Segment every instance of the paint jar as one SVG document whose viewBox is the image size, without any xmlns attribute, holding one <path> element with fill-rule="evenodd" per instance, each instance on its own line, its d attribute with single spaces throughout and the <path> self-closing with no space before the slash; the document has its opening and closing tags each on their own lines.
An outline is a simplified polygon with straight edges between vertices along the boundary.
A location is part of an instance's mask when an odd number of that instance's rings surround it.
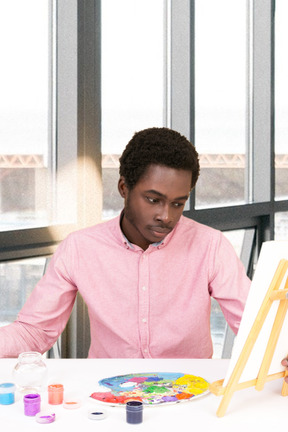
<svg viewBox="0 0 288 432">
<path fill-rule="evenodd" d="M 37 352 L 25 352 L 19 355 L 17 364 L 15 366 L 13 372 L 14 380 L 19 390 L 20 391 L 28 393 L 37 392 L 41 391 L 46 380 L 47 372 L 47 368 L 44 362 L 41 354 Z"/>
<path fill-rule="evenodd" d="M 24 414 L 27 416 L 34 416 L 38 413 L 40 412 L 41 399 L 40 394 L 35 393 L 33 394 L 26 394 L 23 399 L 24 403 Z"/>
<path fill-rule="evenodd" d="M 64 388 L 62 384 L 52 384 L 48 386 L 48 403 L 53 405 L 57 405 L 62 404 L 63 400 Z"/>
<path fill-rule="evenodd" d="M 0 404 L 5 405 L 9 405 L 14 403 L 15 401 L 15 394 L 16 386 L 12 383 L 4 383 L 0 384 Z"/>
<path fill-rule="evenodd" d="M 92 420 L 101 420 L 105 419 L 107 415 L 105 410 L 96 410 L 98 411 L 93 410 L 89 410 L 88 413 L 88 418 Z"/>
<path fill-rule="evenodd" d="M 137 424 L 142 423 L 143 419 L 143 406 L 142 402 L 138 401 L 130 401 L 126 403 L 126 419 L 127 423 L 133 424 Z"/>
</svg>

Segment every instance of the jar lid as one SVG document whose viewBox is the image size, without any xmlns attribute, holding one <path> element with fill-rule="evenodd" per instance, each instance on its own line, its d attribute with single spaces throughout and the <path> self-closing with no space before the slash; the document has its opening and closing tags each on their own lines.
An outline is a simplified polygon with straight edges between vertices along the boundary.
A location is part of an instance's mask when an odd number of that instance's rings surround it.
<svg viewBox="0 0 288 432">
<path fill-rule="evenodd" d="M 107 415 L 105 410 L 89 410 L 88 413 L 88 418 L 92 420 L 100 420 L 105 419 Z"/>
<path fill-rule="evenodd" d="M 143 403 L 140 401 L 128 401 L 126 404 L 126 410 L 133 411 L 141 411 L 143 408 Z"/>
<path fill-rule="evenodd" d="M 51 384 L 49 385 L 48 386 L 48 391 L 57 392 L 62 392 L 64 388 L 62 384 Z"/>
<path fill-rule="evenodd" d="M 40 394 L 36 393 L 29 393 L 31 394 L 26 394 L 23 399 L 25 403 L 33 404 L 34 403 L 40 403 L 38 402 L 42 399 L 41 398 Z"/>
<path fill-rule="evenodd" d="M 45 412 L 38 412 L 35 417 L 37 422 L 43 424 L 47 424 L 51 423 L 55 421 L 55 413 Z"/>
<path fill-rule="evenodd" d="M 81 405 L 81 401 L 76 399 L 75 400 L 71 399 L 67 400 L 64 400 L 63 405 L 64 408 L 72 410 L 70 409 L 76 409 L 80 407 Z"/>
<path fill-rule="evenodd" d="M 42 354 L 36 351 L 26 351 L 28 352 L 23 352 L 19 354 L 18 358 L 29 357 L 41 357 L 42 359 Z"/>
<path fill-rule="evenodd" d="M 0 384 L 0 394 L 5 394 L 15 392 L 16 388 L 15 384 L 11 383 L 4 383 Z"/>
</svg>

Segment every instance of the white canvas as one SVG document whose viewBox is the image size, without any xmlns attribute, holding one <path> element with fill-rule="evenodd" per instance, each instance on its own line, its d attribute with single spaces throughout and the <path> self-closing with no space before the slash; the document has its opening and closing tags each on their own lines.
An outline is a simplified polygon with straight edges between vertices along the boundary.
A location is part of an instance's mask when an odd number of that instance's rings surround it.
<svg viewBox="0 0 288 432">
<path fill-rule="evenodd" d="M 244 346 L 245 342 L 254 322 L 281 259 L 288 259 L 288 241 L 270 241 L 263 244 L 251 286 L 238 334 L 235 341 L 229 367 L 223 385 L 226 386 Z M 267 345 L 276 314 L 280 302 L 275 300 L 268 314 L 241 376 L 239 382 L 243 382 L 257 378 Z M 284 370 L 281 361 L 288 353 L 288 312 L 285 319 L 268 374 L 280 372 Z M 280 288 L 283 289 L 288 275 L 287 272 L 283 280 Z"/>
</svg>

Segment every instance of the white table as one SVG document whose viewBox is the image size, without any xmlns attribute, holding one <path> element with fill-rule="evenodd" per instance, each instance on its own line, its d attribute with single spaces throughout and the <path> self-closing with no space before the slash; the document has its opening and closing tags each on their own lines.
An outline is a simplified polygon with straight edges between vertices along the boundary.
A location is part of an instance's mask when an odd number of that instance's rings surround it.
<svg viewBox="0 0 288 432">
<path fill-rule="evenodd" d="M 125 407 L 105 407 L 89 397 L 91 393 L 97 390 L 97 382 L 102 378 L 130 373 L 153 372 L 181 372 L 201 376 L 211 382 L 224 378 L 228 364 L 228 360 L 187 360 L 107 359 L 77 359 L 61 360 L 51 359 L 46 361 L 48 369 L 48 380 L 53 381 L 57 380 L 64 384 L 65 392 L 76 392 L 82 399 L 82 406 L 76 410 L 66 410 L 62 405 L 54 406 L 48 405 L 46 389 L 41 393 L 42 403 L 42 409 L 48 408 L 56 413 L 56 421 L 48 425 L 38 424 L 34 417 L 28 417 L 24 415 L 23 402 L 23 396 L 16 391 L 15 398 L 15 403 L 11 405 L 0 405 L 0 420 L 1 430 L 8 432 L 16 430 L 30 431 L 43 429 L 51 431 L 120 431 L 130 430 L 169 431 L 182 430 L 194 432 L 210 429 L 214 431 L 242 431 L 246 428 L 247 432 L 251 431 L 255 428 L 267 430 L 274 428 L 286 427 L 288 420 L 288 397 L 281 397 L 282 379 L 274 380 L 266 384 L 263 391 L 257 392 L 254 388 L 250 388 L 236 392 L 232 398 L 224 417 L 219 418 L 215 415 L 222 398 L 212 394 L 190 401 L 176 404 L 150 407 L 144 407 L 143 424 L 133 425 L 126 423 L 126 416 Z M 13 381 L 12 371 L 17 359 L 0 359 L 0 383 Z M 96 409 L 105 409 L 107 413 L 107 418 L 99 421 L 88 419 L 87 415 L 89 408 Z"/>
</svg>

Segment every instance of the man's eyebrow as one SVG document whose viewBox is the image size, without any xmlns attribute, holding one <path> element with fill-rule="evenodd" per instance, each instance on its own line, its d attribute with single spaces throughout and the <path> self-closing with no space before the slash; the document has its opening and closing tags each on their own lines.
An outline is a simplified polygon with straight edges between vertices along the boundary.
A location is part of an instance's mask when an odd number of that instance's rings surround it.
<svg viewBox="0 0 288 432">
<path fill-rule="evenodd" d="M 151 193 L 163 198 L 166 198 L 167 200 L 167 195 L 163 194 L 160 192 L 156 190 L 150 189 L 152 190 L 148 190 L 144 192 L 147 193 Z M 184 195 L 184 196 L 177 197 L 172 200 L 186 200 L 190 197 L 188 195 Z"/>
</svg>

